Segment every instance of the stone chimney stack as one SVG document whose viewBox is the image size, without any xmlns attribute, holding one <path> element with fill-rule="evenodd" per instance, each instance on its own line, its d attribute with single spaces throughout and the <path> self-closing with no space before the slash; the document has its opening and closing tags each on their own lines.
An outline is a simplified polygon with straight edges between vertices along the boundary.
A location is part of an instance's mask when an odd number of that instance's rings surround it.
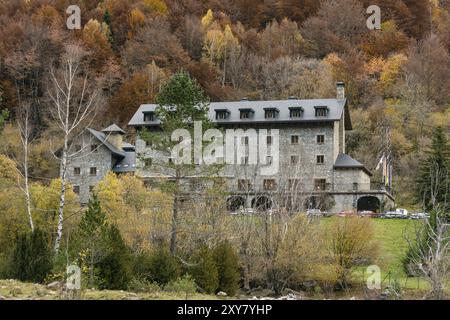
<svg viewBox="0 0 450 320">
<path fill-rule="evenodd" d="M 123 136 L 126 132 L 123 130 L 115 124 L 113 124 L 108 127 L 102 130 L 102 132 L 106 135 L 107 141 L 113 145 L 120 150 L 122 150 L 123 142 Z"/>
<path fill-rule="evenodd" d="M 336 85 L 337 95 L 337 99 L 341 100 L 345 99 L 345 86 L 344 82 L 337 82 Z"/>
</svg>

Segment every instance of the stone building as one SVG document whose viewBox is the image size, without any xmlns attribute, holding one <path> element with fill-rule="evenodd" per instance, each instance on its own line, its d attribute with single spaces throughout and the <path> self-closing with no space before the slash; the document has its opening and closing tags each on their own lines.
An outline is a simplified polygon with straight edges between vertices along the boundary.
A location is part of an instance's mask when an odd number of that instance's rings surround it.
<svg viewBox="0 0 450 320">
<path fill-rule="evenodd" d="M 372 173 L 362 164 L 345 153 L 346 131 L 353 130 L 343 83 L 337 83 L 337 99 L 322 99 L 302 100 L 292 97 L 286 100 L 262 101 L 251 101 L 247 99 L 231 102 L 214 102 L 209 105 L 209 117 L 220 129 L 243 129 L 243 136 L 239 136 L 235 143 L 243 145 L 243 157 L 235 163 L 225 165 L 220 174 L 226 179 L 230 196 L 228 200 L 230 210 L 236 210 L 243 207 L 261 207 L 270 208 L 280 197 L 284 199 L 283 206 L 294 206 L 298 210 L 317 208 L 332 212 L 339 212 L 345 210 L 365 210 L 378 211 L 392 207 L 395 199 L 386 188 L 374 186 L 371 182 Z M 140 106 L 127 125 L 136 128 L 136 175 L 147 180 L 162 176 L 170 176 L 145 165 L 159 154 L 146 142 L 139 136 L 142 129 L 153 131 L 158 130 L 160 124 L 155 114 L 156 104 L 145 104 Z M 263 138 L 267 149 L 265 166 L 277 160 L 277 171 L 268 175 L 259 175 L 257 165 L 247 163 L 251 154 L 249 144 L 251 130 L 257 134 L 259 146 Z M 271 151 L 273 145 L 277 145 L 276 149 Z M 270 135 L 276 131 L 276 135 Z"/>
<path fill-rule="evenodd" d="M 135 171 L 135 146 L 123 141 L 123 136 L 126 132 L 114 124 L 100 131 L 88 128 L 80 135 L 75 138 L 71 143 L 69 151 L 71 155 L 68 165 L 67 177 L 69 182 L 73 185 L 74 191 L 78 194 L 81 203 L 88 203 L 92 189 L 98 182 L 102 180 L 109 171 L 117 173 L 127 173 Z"/>
</svg>

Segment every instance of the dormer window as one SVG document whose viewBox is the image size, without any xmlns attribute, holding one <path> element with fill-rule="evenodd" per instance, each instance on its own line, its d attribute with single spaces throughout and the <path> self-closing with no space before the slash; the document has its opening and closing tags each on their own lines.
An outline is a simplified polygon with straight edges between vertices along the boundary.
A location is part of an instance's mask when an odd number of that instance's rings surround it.
<svg viewBox="0 0 450 320">
<path fill-rule="evenodd" d="M 290 112 L 290 118 L 301 118 L 303 114 L 303 108 L 301 107 L 291 107 L 289 108 Z"/>
<path fill-rule="evenodd" d="M 253 109 L 239 109 L 240 111 L 240 119 L 248 119 L 252 118 L 254 112 Z"/>
<path fill-rule="evenodd" d="M 268 119 L 274 119 L 278 117 L 279 110 L 275 108 L 264 108 L 265 112 L 265 118 Z"/>
<path fill-rule="evenodd" d="M 154 113 L 155 112 L 146 112 L 142 113 L 144 114 L 144 122 L 150 122 L 154 121 L 155 118 Z"/>
<path fill-rule="evenodd" d="M 328 114 L 328 107 L 324 106 L 316 106 L 315 109 L 315 116 L 318 117 L 326 117 Z"/>
<path fill-rule="evenodd" d="M 215 110 L 216 114 L 216 120 L 225 120 L 229 118 L 230 112 L 228 109 L 217 109 Z"/>
</svg>

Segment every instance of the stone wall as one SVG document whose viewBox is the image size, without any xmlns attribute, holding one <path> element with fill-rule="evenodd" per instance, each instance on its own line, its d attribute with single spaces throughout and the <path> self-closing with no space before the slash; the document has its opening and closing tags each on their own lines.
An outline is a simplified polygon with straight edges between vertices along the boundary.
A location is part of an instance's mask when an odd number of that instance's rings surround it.
<svg viewBox="0 0 450 320">
<path fill-rule="evenodd" d="M 111 170 L 113 165 L 111 151 L 106 147 L 97 139 L 87 132 L 73 142 L 71 148 L 70 153 L 75 153 L 75 145 L 80 145 L 82 149 L 80 153 L 68 163 L 68 169 L 67 173 L 68 181 L 74 186 L 80 186 L 79 198 L 81 203 L 87 203 L 90 197 L 90 187 L 97 185 L 97 183 L 103 179 L 107 172 Z M 90 167 L 96 167 L 96 175 L 90 175 Z M 98 147 L 96 152 L 91 152 L 91 145 L 97 145 Z M 81 170 L 80 175 L 76 175 L 74 171 L 77 166 Z"/>
</svg>

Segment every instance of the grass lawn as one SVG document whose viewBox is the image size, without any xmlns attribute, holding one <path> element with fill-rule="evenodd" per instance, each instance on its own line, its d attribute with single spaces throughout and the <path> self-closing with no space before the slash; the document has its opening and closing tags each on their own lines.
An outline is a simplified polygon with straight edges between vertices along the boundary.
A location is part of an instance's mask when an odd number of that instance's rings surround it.
<svg viewBox="0 0 450 320">
<path fill-rule="evenodd" d="M 378 244 L 378 255 L 373 264 L 380 266 L 383 286 L 389 285 L 389 281 L 397 280 L 404 289 L 424 289 L 428 288 L 428 284 L 423 280 L 417 278 L 407 277 L 403 269 L 401 260 L 407 250 L 408 246 L 405 236 L 412 236 L 414 232 L 414 225 L 421 221 L 404 219 L 386 219 L 372 218 L 374 229 L 374 237 Z M 356 269 L 354 273 L 354 277 L 356 281 L 363 283 L 368 276 L 365 272 L 366 267 Z M 323 218 L 321 222 L 325 226 L 332 220 L 328 218 Z"/>
</svg>

